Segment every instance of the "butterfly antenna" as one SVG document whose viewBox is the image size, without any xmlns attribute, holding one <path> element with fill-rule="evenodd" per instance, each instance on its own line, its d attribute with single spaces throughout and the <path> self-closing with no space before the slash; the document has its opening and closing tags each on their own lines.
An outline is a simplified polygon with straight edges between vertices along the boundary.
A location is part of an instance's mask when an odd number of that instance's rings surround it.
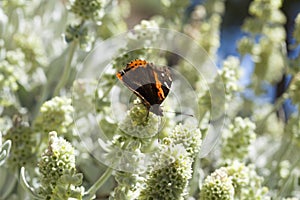
<svg viewBox="0 0 300 200">
<path fill-rule="evenodd" d="M 194 115 L 180 112 L 172 111 L 165 111 L 163 112 L 174 113 L 177 115 L 182 115 L 192 117 L 194 117 Z"/>
</svg>

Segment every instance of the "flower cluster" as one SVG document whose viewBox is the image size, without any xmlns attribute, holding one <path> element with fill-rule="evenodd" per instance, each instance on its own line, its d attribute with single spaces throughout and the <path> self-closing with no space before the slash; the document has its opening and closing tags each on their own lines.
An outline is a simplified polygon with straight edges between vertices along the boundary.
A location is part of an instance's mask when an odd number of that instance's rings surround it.
<svg viewBox="0 0 300 200">
<path fill-rule="evenodd" d="M 20 67 L 20 68 L 25 67 L 25 55 L 21 49 L 19 47 L 18 49 L 9 51 L 6 52 L 6 60 L 7 60 L 9 64 Z"/>
<path fill-rule="evenodd" d="M 256 127 L 254 123 L 252 122 L 247 118 L 244 119 L 240 117 L 236 117 L 233 122 L 229 125 L 227 130 L 225 131 L 223 135 L 222 154 L 224 159 L 231 159 L 229 160 L 237 159 L 241 160 L 245 159 L 248 154 L 249 148 L 249 147 L 254 141 L 256 137 L 256 135 L 254 131 Z"/>
<path fill-rule="evenodd" d="M 191 178 L 192 170 L 191 168 L 192 160 L 189 153 L 185 149 L 183 145 L 179 144 L 172 146 L 166 145 L 162 145 L 160 148 L 159 153 L 157 153 L 152 169 L 148 176 L 144 187 L 140 193 L 139 200 L 154 199 L 164 199 L 181 200 L 186 194 L 186 189 L 188 181 Z"/>
<path fill-rule="evenodd" d="M 221 168 L 219 169 L 218 169 L 206 178 L 201 188 L 200 193 L 200 200 L 212 200 L 216 199 L 223 200 L 233 200 L 234 194 L 234 187 L 233 187 L 231 178 L 228 176 L 227 171 L 225 168 Z"/>
<path fill-rule="evenodd" d="M 35 135 L 31 127 L 29 127 L 26 123 L 21 121 L 20 117 L 15 117 L 13 127 L 9 129 L 3 138 L 5 141 L 10 140 L 12 141 L 11 152 L 10 150 L 10 155 L 7 160 L 7 164 L 10 168 L 14 170 L 18 170 L 23 166 L 27 166 L 31 164 L 34 164 L 35 156 L 35 152 L 36 140 Z"/>
<path fill-rule="evenodd" d="M 40 38 L 35 35 L 26 33 L 19 33 L 14 35 L 14 43 L 15 41 L 17 47 L 20 48 L 25 55 L 25 57 L 28 66 L 26 66 L 28 74 L 29 73 L 31 73 L 35 71 L 37 67 L 39 67 L 47 65 L 47 60 L 45 55 L 45 51 L 43 47 L 43 44 Z"/>
<path fill-rule="evenodd" d="M 15 72 L 15 67 L 5 60 L 1 60 L 3 61 L 0 61 L 0 87 L 2 91 L 4 88 L 8 88 L 12 90 L 12 91 L 16 91 L 18 89 L 17 78 L 14 72 Z"/>
<path fill-rule="evenodd" d="M 226 167 L 222 167 L 214 172 L 206 178 L 201 188 L 200 195 L 200 199 L 206 200 L 221 199 L 231 200 L 235 199 L 244 200 L 251 199 L 255 200 L 270 199 L 268 195 L 267 196 L 268 189 L 262 186 L 263 179 L 257 174 L 253 165 L 246 166 L 242 163 L 234 161 L 232 164 Z"/>
<path fill-rule="evenodd" d="M 229 57 L 224 61 L 222 70 L 219 73 L 223 81 L 225 86 L 225 90 L 226 100 L 229 101 L 233 98 L 235 92 L 239 91 L 240 87 L 238 83 L 240 77 L 239 66 L 240 68 L 239 61 L 236 57 Z"/>
<path fill-rule="evenodd" d="M 137 100 L 136 99 L 135 104 L 129 112 L 126 118 L 119 124 L 119 128 L 126 134 L 133 136 L 135 136 L 141 138 L 145 137 L 148 138 L 157 134 L 159 129 L 160 122 L 159 117 L 148 111 L 148 109 L 139 101 L 141 100 Z"/>
<path fill-rule="evenodd" d="M 234 193 L 235 199 L 244 200 L 252 199 L 256 200 L 263 199 L 269 199 L 268 194 L 267 196 L 268 189 L 262 185 L 263 181 L 263 178 L 256 173 L 254 165 L 251 165 L 245 166 L 245 164 L 236 161 L 231 163 L 231 165 L 227 166 L 226 169 L 228 176 L 231 178 L 233 187 L 234 187 Z"/>
<path fill-rule="evenodd" d="M 163 143 L 166 145 L 173 145 L 182 144 L 187 152 L 188 152 L 190 157 L 194 158 L 200 150 L 202 141 L 201 137 L 202 137 L 200 130 L 201 129 L 194 128 L 187 125 L 178 124 L 174 129 L 168 136 L 163 139 Z"/>
<path fill-rule="evenodd" d="M 72 0 L 71 3 L 70 11 L 76 15 L 79 19 L 80 22 L 76 22 L 67 26 L 65 33 L 65 41 L 68 43 L 74 43 L 74 45 L 72 49 L 74 50 L 76 46 L 75 44 L 79 44 L 80 48 L 88 52 L 91 48 L 92 42 L 94 41 L 94 37 L 90 33 L 90 25 L 85 24 L 85 22 L 90 20 L 94 22 L 95 22 L 96 25 L 101 25 L 104 14 L 105 1 L 101 0 Z"/>
<path fill-rule="evenodd" d="M 272 29 L 275 31 L 283 24 L 285 23 L 286 19 L 280 8 L 282 5 L 282 0 L 278 0 L 274 1 L 270 0 L 254 0 L 250 5 L 249 11 L 252 16 L 254 16 L 254 18 L 250 18 L 246 19 L 246 21 L 244 25 L 244 30 L 253 34 L 257 34 L 264 33 L 272 34 L 268 28 L 271 28 L 273 25 L 275 29 Z M 279 33 L 277 40 L 281 41 L 284 37 L 284 35 L 280 34 Z M 264 23 L 267 22 L 269 23 Z"/>
<path fill-rule="evenodd" d="M 266 80 L 272 83 L 280 79 L 283 72 L 284 62 L 284 54 L 283 45 L 285 41 L 285 31 L 283 25 L 286 20 L 284 15 L 280 9 L 282 5 L 282 1 L 280 0 L 275 1 L 267 0 L 256 0 L 250 3 L 249 13 L 252 15 L 252 18 L 247 18 L 242 26 L 244 31 L 252 34 L 250 38 L 246 37 L 242 38 L 238 46 L 239 52 L 243 55 L 248 53 L 252 55 L 252 58 L 255 63 L 255 68 L 254 72 L 256 80 Z M 256 44 L 255 37 L 259 35 L 259 40 Z"/>
<path fill-rule="evenodd" d="M 217 50 L 220 45 L 220 40 L 219 35 L 220 27 L 222 19 L 221 16 L 224 12 L 224 0 L 214 0 L 210 1 L 207 1 L 202 5 L 197 6 L 193 12 L 192 17 L 189 24 L 185 25 L 184 32 L 196 39 L 199 43 L 208 53 L 212 57 L 214 57 Z"/>
<path fill-rule="evenodd" d="M 131 40 L 142 40 L 147 41 L 150 43 L 151 41 L 155 41 L 159 33 L 159 27 L 156 21 L 152 20 L 142 20 L 140 23 L 135 26 L 134 25 L 133 31 L 128 33 L 128 38 Z"/>
<path fill-rule="evenodd" d="M 0 59 L 0 87 L 1 91 L 7 91 L 5 90 L 16 91 L 18 88 L 18 82 L 26 82 L 26 77 L 28 76 L 24 76 L 25 58 L 25 56 L 21 49 L 17 49 L 13 51 L 4 51 L 5 55 L 4 59 Z M 0 47 L 2 46 L 0 43 Z"/>
<path fill-rule="evenodd" d="M 41 182 L 42 184 L 39 193 L 48 199 L 60 199 L 77 198 L 81 196 L 83 191 L 79 186 L 81 185 L 82 181 L 82 174 L 76 174 L 75 163 L 75 153 L 74 149 L 71 144 L 61 137 L 57 137 L 57 132 L 49 132 L 49 143 L 48 147 L 42 155 L 41 159 L 38 165 L 41 176 Z"/>
<path fill-rule="evenodd" d="M 49 133 L 51 131 L 55 131 L 67 137 L 68 137 L 72 136 L 72 132 L 71 128 L 73 127 L 73 119 L 72 117 L 74 110 L 73 106 L 71 104 L 71 99 L 64 97 L 54 97 L 54 98 L 50 100 L 45 102 L 41 107 L 40 110 L 40 114 L 37 118 L 35 124 L 34 123 L 36 131 L 40 131 L 45 134 Z"/>
<path fill-rule="evenodd" d="M 127 114 L 124 120 L 120 122 L 117 130 L 114 134 L 111 145 L 108 146 L 109 150 L 108 149 L 107 159 L 114 159 L 109 162 L 116 163 L 122 163 L 122 165 L 127 166 L 124 171 L 129 171 L 129 172 L 115 172 L 115 178 L 118 184 L 111 196 L 112 199 L 134 199 L 138 196 L 139 190 L 141 187 L 142 178 L 137 174 L 131 173 L 130 169 L 134 171 L 140 172 L 145 170 L 146 166 L 144 166 L 145 153 L 151 152 L 151 146 L 153 142 L 156 138 L 154 136 L 158 133 L 159 129 L 160 122 L 159 117 L 149 112 L 147 108 L 143 105 L 139 99 L 134 101 L 134 105 Z M 116 156 L 118 157 L 116 160 Z"/>
<path fill-rule="evenodd" d="M 71 3 L 71 11 L 77 16 L 83 20 L 92 20 L 96 22 L 99 22 L 103 16 L 104 14 L 103 5 L 104 7 L 104 1 L 102 0 L 73 0 Z"/>
<path fill-rule="evenodd" d="M 201 133 L 199 129 L 193 128 L 187 125 L 178 124 L 174 129 L 169 136 L 165 137 L 161 146 L 159 146 L 158 153 L 154 157 L 154 165 L 149 168 L 151 168 L 144 187 L 140 193 L 139 199 L 182 199 L 186 194 L 187 185 L 192 173 L 191 166 L 193 159 L 197 154 L 199 152 L 202 140 L 201 139 Z"/>
</svg>

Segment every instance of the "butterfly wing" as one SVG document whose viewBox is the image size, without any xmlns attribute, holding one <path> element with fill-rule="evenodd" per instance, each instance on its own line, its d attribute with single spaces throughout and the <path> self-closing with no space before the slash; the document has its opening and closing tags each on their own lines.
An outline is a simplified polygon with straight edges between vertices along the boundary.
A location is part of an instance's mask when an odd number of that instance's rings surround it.
<svg viewBox="0 0 300 200">
<path fill-rule="evenodd" d="M 152 65 L 154 64 L 148 64 L 146 68 L 148 76 L 147 80 L 143 83 L 145 84 L 138 88 L 137 87 L 137 92 L 141 94 L 150 104 L 151 106 L 153 105 L 160 104 L 164 101 L 168 94 L 172 83 L 172 80 L 170 70 L 166 67 L 159 68 L 154 66 Z"/>
<path fill-rule="evenodd" d="M 143 102 L 147 107 L 152 112 L 158 115 L 162 115 L 162 112 L 159 106 L 164 100 L 168 94 L 172 83 L 171 72 L 167 67 L 159 68 L 155 67 L 152 63 L 141 64 L 140 61 L 137 65 L 129 63 L 125 69 L 117 73 L 117 77 L 132 91 L 139 97 L 141 98 Z"/>
</svg>

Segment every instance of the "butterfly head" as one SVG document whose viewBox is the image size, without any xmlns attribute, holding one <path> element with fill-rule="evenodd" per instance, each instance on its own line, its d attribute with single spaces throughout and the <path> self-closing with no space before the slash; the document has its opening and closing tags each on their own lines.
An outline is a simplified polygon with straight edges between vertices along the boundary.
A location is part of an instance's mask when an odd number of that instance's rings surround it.
<svg viewBox="0 0 300 200">
<path fill-rule="evenodd" d="M 159 116 L 163 116 L 163 111 L 161 107 L 160 108 L 160 104 L 153 104 L 155 105 L 151 105 L 149 111 Z"/>
</svg>

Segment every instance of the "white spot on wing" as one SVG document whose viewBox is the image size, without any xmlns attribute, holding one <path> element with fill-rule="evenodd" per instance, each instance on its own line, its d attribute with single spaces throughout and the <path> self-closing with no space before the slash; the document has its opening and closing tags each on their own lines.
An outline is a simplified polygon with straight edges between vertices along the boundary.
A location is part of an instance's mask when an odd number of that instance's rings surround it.
<svg viewBox="0 0 300 200">
<path fill-rule="evenodd" d="M 168 82 L 164 82 L 164 84 L 167 88 L 171 88 L 170 87 L 167 83 Z"/>
</svg>

